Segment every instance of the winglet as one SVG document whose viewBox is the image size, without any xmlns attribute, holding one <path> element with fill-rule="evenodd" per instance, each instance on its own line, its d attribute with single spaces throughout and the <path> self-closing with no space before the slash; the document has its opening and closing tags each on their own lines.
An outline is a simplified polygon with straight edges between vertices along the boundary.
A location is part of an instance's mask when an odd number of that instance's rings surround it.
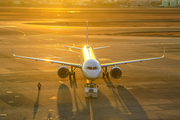
<svg viewBox="0 0 180 120">
<path fill-rule="evenodd" d="M 165 56 L 165 45 L 164 47 L 164 53 L 162 57 L 163 59 Z"/>
<path fill-rule="evenodd" d="M 12 55 L 15 56 L 13 53 L 13 46 L 11 44 Z"/>
</svg>

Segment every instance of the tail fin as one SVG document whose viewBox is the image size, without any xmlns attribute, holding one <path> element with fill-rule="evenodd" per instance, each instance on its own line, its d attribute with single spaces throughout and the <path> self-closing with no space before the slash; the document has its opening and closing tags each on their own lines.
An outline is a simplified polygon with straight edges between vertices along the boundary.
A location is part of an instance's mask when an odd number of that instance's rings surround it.
<svg viewBox="0 0 180 120">
<path fill-rule="evenodd" d="M 86 21 L 86 43 L 88 46 L 88 21 Z"/>
</svg>

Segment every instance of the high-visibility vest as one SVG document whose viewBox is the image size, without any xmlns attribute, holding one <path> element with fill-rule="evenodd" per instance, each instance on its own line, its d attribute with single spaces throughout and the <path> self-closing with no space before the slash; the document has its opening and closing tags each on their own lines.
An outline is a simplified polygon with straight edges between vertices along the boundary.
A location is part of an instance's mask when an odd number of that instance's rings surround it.
<svg viewBox="0 0 180 120">
<path fill-rule="evenodd" d="M 41 84 L 39 82 L 38 87 L 41 87 Z"/>
</svg>

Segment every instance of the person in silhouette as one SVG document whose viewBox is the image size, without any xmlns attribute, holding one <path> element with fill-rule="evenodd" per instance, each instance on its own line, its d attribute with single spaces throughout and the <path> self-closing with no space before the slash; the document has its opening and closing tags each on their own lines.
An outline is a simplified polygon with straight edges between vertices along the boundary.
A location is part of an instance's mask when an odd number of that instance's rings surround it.
<svg viewBox="0 0 180 120">
<path fill-rule="evenodd" d="M 40 81 L 37 85 L 38 87 L 39 92 L 41 88 L 41 86 Z"/>
</svg>

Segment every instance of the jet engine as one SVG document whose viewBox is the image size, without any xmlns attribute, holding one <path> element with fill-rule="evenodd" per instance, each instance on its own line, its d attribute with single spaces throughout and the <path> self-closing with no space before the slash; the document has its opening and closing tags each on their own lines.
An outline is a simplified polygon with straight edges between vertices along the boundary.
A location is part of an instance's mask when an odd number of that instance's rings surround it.
<svg viewBox="0 0 180 120">
<path fill-rule="evenodd" d="M 64 78 L 68 77 L 69 73 L 69 71 L 68 67 L 64 66 L 61 66 L 61 68 L 60 66 L 57 72 L 57 73 L 60 78 Z"/>
<path fill-rule="evenodd" d="M 112 67 L 110 71 L 110 73 L 111 77 L 115 79 L 119 79 L 122 75 L 122 71 L 121 68 L 120 68 L 116 66 L 114 67 Z"/>
</svg>

